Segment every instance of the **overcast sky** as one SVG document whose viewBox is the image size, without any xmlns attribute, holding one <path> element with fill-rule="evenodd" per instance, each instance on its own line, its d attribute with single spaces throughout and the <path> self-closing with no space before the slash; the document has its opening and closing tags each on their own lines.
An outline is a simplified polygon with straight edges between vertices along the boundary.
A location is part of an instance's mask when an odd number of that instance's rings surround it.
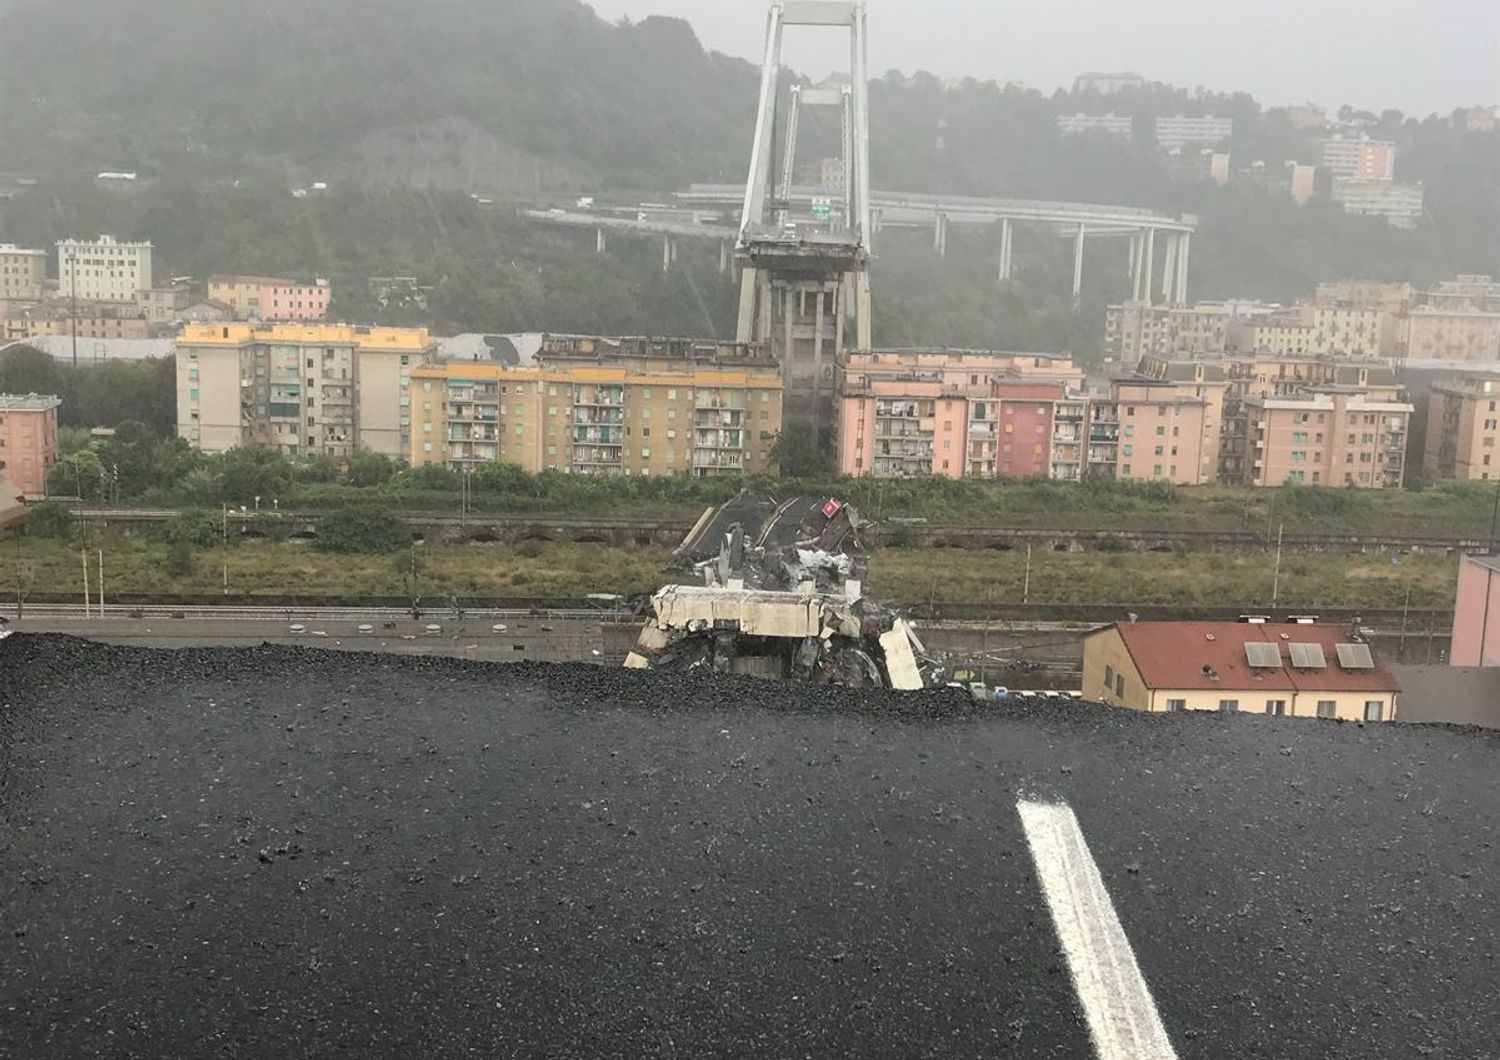
<svg viewBox="0 0 1500 1060">
<path fill-rule="evenodd" d="M 1419 115 L 1448 112 L 1457 106 L 1500 102 L 1500 0 L 1171 0 L 869 0 L 873 71 L 925 69 L 942 76 L 1016 81 L 1049 92 L 1085 70 L 1133 70 L 1149 78 L 1188 87 L 1247 91 L 1269 106 L 1311 99 L 1334 109 L 1344 103 L 1376 111 L 1390 106 Z M 764 0 L 590 0 L 601 17 L 672 15 L 689 19 L 708 48 L 750 57 L 761 51 L 766 7 Z M 795 49 L 789 61 L 804 73 L 819 77 L 834 67 L 815 47 Z"/>
</svg>

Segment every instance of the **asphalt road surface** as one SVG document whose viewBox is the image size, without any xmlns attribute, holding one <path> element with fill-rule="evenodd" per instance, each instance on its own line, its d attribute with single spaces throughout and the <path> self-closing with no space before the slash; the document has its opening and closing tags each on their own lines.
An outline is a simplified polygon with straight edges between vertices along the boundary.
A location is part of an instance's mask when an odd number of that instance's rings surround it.
<svg viewBox="0 0 1500 1060">
<path fill-rule="evenodd" d="M 0 1051 L 6 1057 L 884 1057 L 1483 1058 L 1500 1056 L 1500 736 L 1467 730 L 1197 714 L 1151 717 L 1079 704 L 980 709 L 953 692 L 858 694 L 708 677 L 267 648 L 154 651 L 19 634 L 0 644 Z"/>
</svg>

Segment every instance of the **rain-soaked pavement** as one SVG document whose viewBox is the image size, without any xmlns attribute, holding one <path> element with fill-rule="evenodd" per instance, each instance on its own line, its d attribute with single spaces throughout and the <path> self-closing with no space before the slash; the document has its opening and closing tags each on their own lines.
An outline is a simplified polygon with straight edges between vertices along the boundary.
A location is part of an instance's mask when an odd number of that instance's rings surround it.
<svg viewBox="0 0 1500 1060">
<path fill-rule="evenodd" d="M 1074 703 L 977 713 L 957 694 L 861 694 L 580 666 L 496 665 L 289 649 L 148 651 L 19 634 L 0 646 L 0 1055 L 11 1057 L 1092 1057 L 1096 1048 L 1017 813 L 1018 798 L 1071 805 L 1175 1054 L 1184 1058 L 1500 1057 L 1500 734 L 1244 716 L 1143 716 Z"/>
</svg>

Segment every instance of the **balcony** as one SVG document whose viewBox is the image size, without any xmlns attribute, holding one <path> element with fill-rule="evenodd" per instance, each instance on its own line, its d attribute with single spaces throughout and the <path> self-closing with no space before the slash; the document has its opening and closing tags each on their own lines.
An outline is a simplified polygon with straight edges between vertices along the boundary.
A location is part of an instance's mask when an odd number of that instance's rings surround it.
<svg viewBox="0 0 1500 1060">
<path fill-rule="evenodd" d="M 623 423 L 623 410 L 619 408 L 610 408 L 594 406 L 574 407 L 571 420 L 576 424 L 585 425 L 617 425 Z"/>
<path fill-rule="evenodd" d="M 618 446 L 623 442 L 623 428 L 593 427 L 575 427 L 572 433 L 572 441 L 576 443 Z"/>
<path fill-rule="evenodd" d="M 741 428 L 743 419 L 742 414 L 739 410 L 718 412 L 700 409 L 695 416 L 695 427 L 700 428 Z"/>
<path fill-rule="evenodd" d="M 693 464 L 694 468 L 708 468 L 728 470 L 742 470 L 744 466 L 743 455 L 704 450 L 695 450 Z"/>
<path fill-rule="evenodd" d="M 576 408 L 620 408 L 623 403 L 623 395 L 618 393 L 602 393 L 591 395 L 587 394 L 579 395 L 574 404 Z"/>
</svg>

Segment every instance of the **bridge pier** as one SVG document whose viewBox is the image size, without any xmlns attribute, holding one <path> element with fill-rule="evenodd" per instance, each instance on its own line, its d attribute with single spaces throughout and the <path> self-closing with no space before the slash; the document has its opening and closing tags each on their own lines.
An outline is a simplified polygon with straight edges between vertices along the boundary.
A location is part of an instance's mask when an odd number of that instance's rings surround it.
<svg viewBox="0 0 1500 1060">
<path fill-rule="evenodd" d="M 672 235 L 665 235 L 663 245 L 663 271 L 669 271 L 672 264 L 677 261 L 677 245 Z"/>
<path fill-rule="evenodd" d="M 1155 270 L 1155 228 L 1147 228 L 1145 234 L 1145 251 L 1143 281 L 1141 287 L 1144 293 L 1144 299 L 1149 304 L 1154 304 L 1154 297 L 1153 293 Z"/>
<path fill-rule="evenodd" d="M 948 220 L 945 214 L 938 212 L 935 216 L 934 239 L 934 250 L 942 257 L 946 257 L 946 251 L 948 231 Z"/>
<path fill-rule="evenodd" d="M 1176 288 L 1177 258 L 1179 239 L 1175 234 L 1168 234 L 1164 256 L 1164 265 L 1161 281 L 1161 295 L 1163 302 L 1170 305 L 1175 303 Z"/>
<path fill-rule="evenodd" d="M 606 231 L 602 228 L 596 229 L 596 254 L 603 254 L 607 251 L 608 241 Z"/>
<path fill-rule="evenodd" d="M 1187 300 L 1188 270 L 1188 262 L 1191 234 L 1184 231 L 1179 237 L 1180 244 L 1177 259 L 1177 267 L 1175 281 L 1175 299 L 1178 304 L 1186 304 Z"/>
<path fill-rule="evenodd" d="M 1086 225 L 1080 222 L 1075 239 L 1072 298 L 1075 310 L 1081 307 L 1081 297 L 1084 249 L 1086 234 Z"/>
<path fill-rule="evenodd" d="M 721 242 L 719 248 L 719 262 L 718 269 L 721 274 L 727 273 L 730 267 L 731 257 L 728 242 Z"/>
<path fill-rule="evenodd" d="M 998 274 L 998 279 L 1002 282 L 1010 280 L 1013 274 L 1013 221 L 1009 218 L 1002 218 L 1001 223 L 1000 256 Z"/>
</svg>

